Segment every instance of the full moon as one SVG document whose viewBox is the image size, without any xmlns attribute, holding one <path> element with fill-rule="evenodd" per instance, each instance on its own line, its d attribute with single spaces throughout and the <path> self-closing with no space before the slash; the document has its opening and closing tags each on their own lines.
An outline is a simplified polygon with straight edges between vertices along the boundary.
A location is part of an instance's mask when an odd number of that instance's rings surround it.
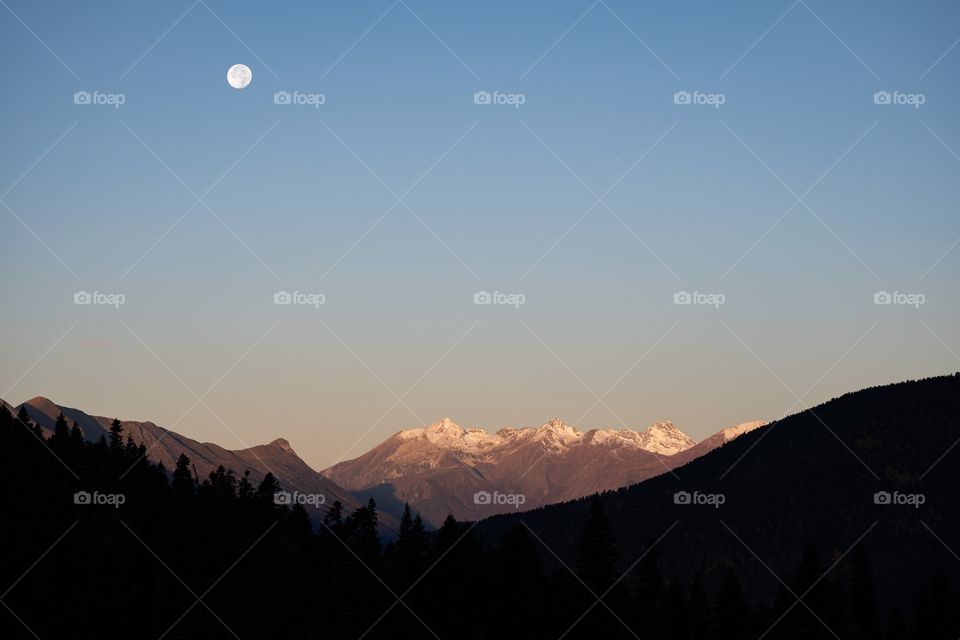
<svg viewBox="0 0 960 640">
<path fill-rule="evenodd" d="M 243 89 L 249 85 L 252 79 L 252 72 L 249 67 L 243 64 L 235 64 L 228 69 L 227 76 L 227 80 L 230 86 L 236 89 Z"/>
</svg>

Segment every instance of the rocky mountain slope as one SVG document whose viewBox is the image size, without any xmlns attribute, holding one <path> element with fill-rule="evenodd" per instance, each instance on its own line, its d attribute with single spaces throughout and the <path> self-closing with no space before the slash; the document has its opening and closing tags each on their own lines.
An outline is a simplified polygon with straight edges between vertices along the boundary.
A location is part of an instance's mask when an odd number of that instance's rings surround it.
<svg viewBox="0 0 960 640">
<path fill-rule="evenodd" d="M 360 498 L 372 494 L 385 509 L 400 509 L 405 501 L 416 506 L 428 521 L 438 525 L 449 512 L 459 519 L 472 520 L 492 514 L 565 501 L 600 491 L 626 486 L 669 471 L 764 423 L 748 422 L 726 429 L 697 444 L 669 421 L 657 422 L 644 431 L 599 429 L 580 431 L 556 418 L 539 427 L 505 428 L 492 434 L 482 429 L 465 429 L 446 418 L 428 426 L 400 431 L 355 460 L 340 462 L 322 473 Z"/>
</svg>

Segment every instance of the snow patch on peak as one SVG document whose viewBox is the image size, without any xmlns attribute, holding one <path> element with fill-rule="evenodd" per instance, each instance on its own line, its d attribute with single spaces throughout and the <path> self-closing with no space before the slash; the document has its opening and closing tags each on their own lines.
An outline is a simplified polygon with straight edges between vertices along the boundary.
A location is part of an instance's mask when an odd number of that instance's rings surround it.
<svg viewBox="0 0 960 640">
<path fill-rule="evenodd" d="M 579 444 L 584 436 L 584 433 L 566 424 L 558 418 L 553 418 L 545 424 L 537 428 L 519 429 L 515 435 L 521 437 L 528 433 L 531 440 L 541 442 L 551 453 L 562 453 L 572 446 Z"/>
<path fill-rule="evenodd" d="M 579 437 L 583 435 L 580 431 L 573 427 L 564 423 L 560 418 L 553 418 L 552 419 L 540 427 L 536 429 L 536 431 L 542 433 L 546 432 L 558 434 L 567 437 Z"/>
<path fill-rule="evenodd" d="M 430 425 L 425 429 L 429 433 L 442 433 L 459 434 L 465 430 L 450 419 L 445 417 L 437 422 Z"/>
<path fill-rule="evenodd" d="M 519 428 L 505 427 L 492 434 L 482 429 L 465 429 L 446 418 L 428 426 L 401 431 L 395 436 L 398 440 L 411 442 L 404 447 L 413 446 L 413 442 L 423 442 L 436 448 L 477 459 L 483 459 L 500 448 L 512 448 L 524 443 L 539 443 L 548 453 L 560 455 L 577 446 L 599 446 L 649 451 L 661 455 L 672 455 L 693 446 L 695 442 L 679 430 L 671 421 L 658 421 L 642 432 L 629 429 L 616 430 L 612 429 L 583 431 L 565 423 L 559 418 L 553 418 L 541 426 Z"/>
<path fill-rule="evenodd" d="M 440 449 L 467 454 L 478 454 L 500 443 L 501 439 L 498 435 L 492 435 L 481 429 L 465 429 L 448 418 L 444 418 L 439 421 L 425 427 L 410 429 L 399 432 L 396 436 L 399 440 L 408 441 L 424 441 Z"/>
<path fill-rule="evenodd" d="M 770 422 L 763 420 L 741 423 L 736 425 L 722 430 L 721 433 L 726 443 L 741 435 L 748 432 L 761 427 L 766 426 Z"/>
<path fill-rule="evenodd" d="M 662 420 L 655 422 L 648 427 L 647 431 L 657 430 L 668 431 L 680 431 L 671 421 L 667 420 Z"/>
</svg>

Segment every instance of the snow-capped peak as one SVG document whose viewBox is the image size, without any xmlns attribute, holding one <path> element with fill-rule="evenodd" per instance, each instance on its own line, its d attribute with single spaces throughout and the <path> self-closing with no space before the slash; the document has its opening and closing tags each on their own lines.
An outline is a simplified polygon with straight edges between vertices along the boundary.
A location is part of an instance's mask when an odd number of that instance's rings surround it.
<svg viewBox="0 0 960 640">
<path fill-rule="evenodd" d="M 673 455 L 693 446 L 696 442 L 685 434 L 670 421 L 657 421 L 641 434 L 644 449 L 656 453 L 664 455 Z"/>
<path fill-rule="evenodd" d="M 558 418 L 554 418 L 535 430 L 538 432 L 543 433 L 550 433 L 557 434 L 566 438 L 577 438 L 582 437 L 582 433 L 574 427 L 568 425 Z M 526 431 L 526 429 L 522 429 L 519 431 Z"/>
<path fill-rule="evenodd" d="M 478 454 L 499 443 L 500 438 L 480 429 L 465 429 L 448 418 L 444 418 L 439 421 L 425 427 L 405 430 L 396 435 L 399 440 L 424 440 L 441 449 L 467 454 Z"/>
<path fill-rule="evenodd" d="M 585 434 L 575 428 L 566 424 L 558 418 L 553 418 L 540 427 L 520 429 L 516 431 L 516 436 L 541 442 L 548 450 L 554 453 L 561 453 L 570 447 L 580 443 Z"/>
</svg>

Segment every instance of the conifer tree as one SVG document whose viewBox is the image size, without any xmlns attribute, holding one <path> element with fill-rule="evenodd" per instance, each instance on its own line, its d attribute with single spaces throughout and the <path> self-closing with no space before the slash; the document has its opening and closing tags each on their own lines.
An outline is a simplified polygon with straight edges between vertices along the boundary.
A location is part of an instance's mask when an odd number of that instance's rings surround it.
<svg viewBox="0 0 960 640">
<path fill-rule="evenodd" d="M 111 450 L 115 451 L 119 451 L 122 447 L 123 442 L 122 437 L 123 428 L 120 422 L 117 418 L 113 419 L 109 432 L 109 445 Z"/>
<path fill-rule="evenodd" d="M 335 500 L 324 516 L 323 521 L 324 524 L 335 533 L 339 534 L 341 528 L 343 523 L 343 505 L 339 500 Z"/>
<path fill-rule="evenodd" d="M 448 514 L 444 520 L 437 534 L 436 543 L 436 548 L 440 554 L 456 543 L 460 535 L 460 525 L 452 514 Z"/>
<path fill-rule="evenodd" d="M 18 411 L 16 416 L 17 420 L 25 426 L 30 427 L 32 423 L 25 405 L 21 405 Z"/>
<path fill-rule="evenodd" d="M 82 432 L 77 422 L 75 420 L 70 430 L 70 440 L 72 444 L 76 447 L 82 445 L 84 442 L 84 437 Z"/>
<path fill-rule="evenodd" d="M 398 535 L 397 544 L 402 545 L 409 537 L 412 525 L 412 515 L 409 503 L 405 503 L 398 530 Z"/>
<path fill-rule="evenodd" d="M 254 493 L 254 489 L 249 479 L 250 475 L 249 469 L 245 470 L 243 475 L 237 483 L 237 495 L 241 502 L 248 503 L 252 498 Z"/>
<path fill-rule="evenodd" d="M 281 491 L 281 487 L 272 472 L 267 472 L 257 488 L 255 494 L 256 501 L 262 504 L 275 505 L 275 495 Z"/>
<path fill-rule="evenodd" d="M 69 439 L 69 428 L 64 416 L 61 412 L 57 417 L 53 435 L 51 439 L 51 443 L 66 443 Z"/>
<path fill-rule="evenodd" d="M 193 497 L 195 490 L 195 484 L 190 469 L 190 460 L 186 455 L 181 453 L 176 463 L 175 469 L 172 476 L 172 489 L 175 497 L 181 504 L 188 503 Z"/>
</svg>

